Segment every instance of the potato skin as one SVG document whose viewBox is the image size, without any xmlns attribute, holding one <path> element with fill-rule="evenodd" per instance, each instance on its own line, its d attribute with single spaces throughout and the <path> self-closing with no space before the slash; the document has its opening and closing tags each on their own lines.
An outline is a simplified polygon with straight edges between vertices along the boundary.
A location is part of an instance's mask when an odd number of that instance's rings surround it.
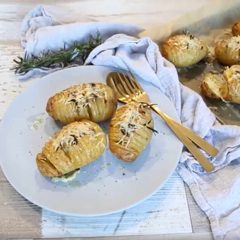
<svg viewBox="0 0 240 240">
<path fill-rule="evenodd" d="M 217 42 L 215 48 L 215 55 L 217 60 L 224 65 L 228 65 L 229 66 L 237 64 L 240 64 L 240 36 L 236 37 L 232 37 L 229 39 L 222 40 Z"/>
<path fill-rule="evenodd" d="M 140 104 L 136 103 L 130 103 L 118 108 L 113 117 L 110 124 L 109 133 L 109 145 L 111 152 L 115 155 L 120 159 L 127 162 L 131 162 L 135 160 L 141 153 L 145 148 L 151 140 L 153 129 L 153 121 L 151 115 L 150 110 Z"/>
<path fill-rule="evenodd" d="M 171 62 L 177 67 L 187 67 L 197 63 L 207 56 L 208 52 L 208 48 L 207 48 L 206 44 L 196 37 L 192 35 L 184 34 L 179 34 L 181 35 L 176 35 L 172 36 L 169 38 L 162 44 L 161 49 L 162 55 Z"/>
<path fill-rule="evenodd" d="M 240 104 L 240 65 L 234 65 L 229 68 L 226 69 L 223 74 L 226 81 L 228 90 L 223 97 L 226 101 L 229 101 L 235 103 Z"/>
<path fill-rule="evenodd" d="M 73 171 L 82 167 L 97 159 L 104 151 L 106 146 L 106 137 L 104 133 L 98 124 L 92 122 L 87 120 L 83 120 L 79 122 L 74 122 L 65 126 L 54 135 L 44 146 L 41 153 L 37 154 L 36 158 L 36 162 L 39 170 L 43 176 L 52 177 L 58 177 Z"/>
<path fill-rule="evenodd" d="M 240 22 L 236 22 L 232 27 L 232 32 L 233 36 L 239 36 L 240 34 Z"/>
<path fill-rule="evenodd" d="M 75 85 L 64 90 L 56 94 L 49 99 L 47 103 L 46 110 L 50 116 L 54 119 L 66 124 L 84 119 L 90 120 L 94 122 L 99 122 L 104 121 L 108 119 L 112 116 L 116 109 L 117 105 L 117 100 L 112 89 L 105 84 L 101 83 L 85 83 L 83 84 Z"/>
</svg>

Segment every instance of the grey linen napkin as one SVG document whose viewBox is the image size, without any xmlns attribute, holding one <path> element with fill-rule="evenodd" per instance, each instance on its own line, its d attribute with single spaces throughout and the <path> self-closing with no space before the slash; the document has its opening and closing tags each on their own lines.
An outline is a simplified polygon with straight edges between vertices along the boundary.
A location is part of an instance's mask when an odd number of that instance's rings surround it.
<svg viewBox="0 0 240 240">
<path fill-rule="evenodd" d="M 76 13 L 67 14 L 65 9 L 39 5 L 27 13 L 22 22 L 21 29 L 21 44 L 24 49 L 24 55 L 28 57 L 39 56 L 50 51 L 55 51 L 72 46 L 75 42 L 79 42 L 83 43 L 88 41 L 91 36 L 93 37 L 101 33 L 101 39 L 104 40 L 117 33 L 123 33 L 134 36 L 138 35 L 143 29 L 135 25 L 113 22 L 109 23 L 105 22 L 86 22 L 87 19 Z M 41 75 L 41 76 L 60 69 L 62 68 L 48 68 L 35 68 L 25 74 L 19 76 L 19 79 L 23 80 L 32 77 Z"/>
</svg>

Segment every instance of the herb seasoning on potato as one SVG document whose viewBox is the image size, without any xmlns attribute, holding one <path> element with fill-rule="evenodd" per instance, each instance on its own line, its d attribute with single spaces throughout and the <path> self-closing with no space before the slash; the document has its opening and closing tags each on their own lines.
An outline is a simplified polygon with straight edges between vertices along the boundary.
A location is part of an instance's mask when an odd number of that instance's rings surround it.
<svg viewBox="0 0 240 240">
<path fill-rule="evenodd" d="M 152 134 L 155 130 L 153 128 L 154 125 L 150 110 L 142 104 L 133 102 L 132 102 L 117 109 L 112 119 L 110 124 L 109 135 L 109 145 L 111 152 L 115 155 L 120 159 L 125 161 L 130 162 L 136 159 L 145 148 L 151 140 Z"/>
<path fill-rule="evenodd" d="M 66 124 L 84 119 L 90 120 L 94 122 L 99 122 L 107 120 L 112 116 L 116 109 L 117 105 L 117 100 L 112 89 L 105 84 L 101 83 L 83 83 L 85 84 L 76 85 L 66 89 L 56 94 L 48 100 L 46 109 L 50 116 L 64 124 Z"/>
</svg>

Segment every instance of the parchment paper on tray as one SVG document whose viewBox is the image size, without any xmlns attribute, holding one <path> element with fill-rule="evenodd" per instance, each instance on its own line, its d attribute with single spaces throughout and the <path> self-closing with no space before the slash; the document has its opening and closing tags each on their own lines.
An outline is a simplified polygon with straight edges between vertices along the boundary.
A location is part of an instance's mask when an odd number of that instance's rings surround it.
<svg viewBox="0 0 240 240">
<path fill-rule="evenodd" d="M 199 37 L 206 42 L 209 48 L 210 58 L 199 63 L 189 68 L 179 68 L 178 70 L 180 81 L 184 84 L 202 95 L 200 89 L 201 80 L 204 74 L 208 72 L 222 72 L 226 68 L 215 60 L 214 59 L 214 48 L 216 41 L 231 37 L 231 28 L 234 22 L 240 20 L 240 1 L 230 0 L 226 5 L 226 1 L 214 1 L 210 4 L 195 12 L 188 14 L 165 26 L 161 26 L 162 32 L 158 34 L 156 33 L 154 37 L 156 41 L 162 41 L 171 35 L 178 33 L 188 32 Z M 204 97 L 206 103 L 222 123 L 240 125 L 240 105 L 236 104 L 228 103 L 213 99 L 208 99 Z"/>
<path fill-rule="evenodd" d="M 186 29 L 192 33 L 198 35 L 202 39 L 208 44 L 211 55 L 214 55 L 214 48 L 216 41 L 228 38 L 232 36 L 231 32 L 231 28 L 234 22 L 240 19 L 240 1 L 237 6 L 235 6 L 229 10 L 212 16 L 193 25 L 186 27 Z M 205 61 L 198 64 L 191 69 L 183 69 L 178 71 L 180 79 L 182 83 L 194 90 L 200 93 L 200 84 L 202 76 L 207 72 L 213 71 L 214 72 L 222 72 L 226 68 L 221 65 L 215 60 L 212 63 L 210 59 L 210 62 Z M 204 98 L 206 103 L 211 109 L 224 123 L 240 125 L 240 105 L 238 104 L 226 103 L 219 100 L 210 99 Z"/>
</svg>

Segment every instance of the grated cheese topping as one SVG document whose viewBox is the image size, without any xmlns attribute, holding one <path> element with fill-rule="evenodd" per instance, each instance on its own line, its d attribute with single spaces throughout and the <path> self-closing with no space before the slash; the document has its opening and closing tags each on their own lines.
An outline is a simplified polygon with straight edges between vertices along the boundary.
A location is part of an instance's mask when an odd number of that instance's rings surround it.
<svg viewBox="0 0 240 240">
<path fill-rule="evenodd" d="M 64 103 L 69 103 L 73 102 L 77 105 L 75 106 L 81 106 L 85 107 L 89 106 L 92 101 L 96 101 L 97 98 L 105 99 L 107 98 L 106 94 L 106 90 L 98 85 L 98 87 L 95 87 L 95 84 L 83 84 L 79 86 L 75 90 L 70 92 L 68 96 L 69 97 L 64 100 L 66 102 Z"/>
<path fill-rule="evenodd" d="M 230 38 L 227 45 L 228 47 L 233 49 L 234 50 L 240 50 L 240 36 L 235 36 L 231 38 Z"/>
<path fill-rule="evenodd" d="M 134 133 L 137 130 L 145 127 L 146 126 L 146 122 L 140 112 L 142 107 L 144 107 L 140 104 L 139 104 L 136 109 L 136 105 L 129 105 L 128 108 L 120 118 L 119 123 L 116 124 L 116 126 L 120 128 L 120 130 L 123 134 L 122 138 L 116 143 L 123 145 L 127 148 L 129 144 L 130 143 Z"/>
<path fill-rule="evenodd" d="M 230 75 L 226 74 L 227 75 L 228 86 L 231 90 L 230 94 L 236 96 L 240 96 L 240 67 L 238 66 L 233 66 L 229 68 L 225 71 L 230 73 L 228 74 Z"/>
<path fill-rule="evenodd" d="M 54 150 L 56 151 L 60 148 L 65 146 L 76 145 L 78 142 L 79 138 L 80 138 L 86 135 L 92 137 L 90 138 L 95 138 L 100 135 L 104 135 L 103 131 L 96 134 L 96 133 L 92 126 L 89 122 L 81 122 L 83 123 L 78 125 L 78 126 L 73 128 L 69 128 L 69 129 L 64 131 L 63 134 L 59 134 L 57 138 L 55 139 L 54 144 Z"/>
<path fill-rule="evenodd" d="M 178 47 L 182 49 L 197 48 L 203 47 L 202 46 L 200 40 L 195 37 L 191 35 L 176 35 L 175 37 L 171 38 L 167 41 L 172 45 Z"/>
</svg>

